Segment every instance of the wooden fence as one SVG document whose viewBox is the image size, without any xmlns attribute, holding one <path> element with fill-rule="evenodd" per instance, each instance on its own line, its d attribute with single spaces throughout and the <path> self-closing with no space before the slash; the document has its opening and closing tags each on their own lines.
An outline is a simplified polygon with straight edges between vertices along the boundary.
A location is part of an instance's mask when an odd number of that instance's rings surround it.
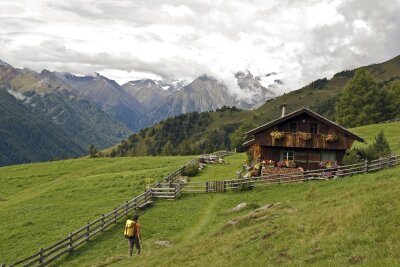
<svg viewBox="0 0 400 267">
<path fill-rule="evenodd" d="M 292 173 L 282 174 L 272 174 L 264 176 L 246 178 L 227 180 L 195 182 L 189 182 L 183 185 L 182 186 L 182 192 L 191 193 L 225 192 L 229 190 L 245 189 L 247 187 L 251 187 L 265 185 L 280 184 L 298 182 L 316 180 L 324 180 L 334 178 L 339 178 L 351 175 L 372 172 L 398 165 L 400 160 L 400 156 L 391 155 L 392 156 L 350 165 L 342 166 L 332 169 L 323 169 Z"/>
<path fill-rule="evenodd" d="M 297 182 L 323 179 L 338 178 L 354 174 L 367 173 L 395 166 L 399 164 L 400 156 L 392 156 L 371 161 L 344 166 L 332 169 L 306 171 L 301 173 L 283 174 L 277 174 L 248 178 L 217 181 L 195 182 L 190 182 L 184 185 L 180 183 L 173 183 L 172 180 L 183 167 L 163 179 L 169 181 L 169 183 L 156 183 L 148 190 L 142 194 L 126 202 L 108 213 L 103 215 L 95 221 L 89 222 L 86 225 L 71 233 L 66 237 L 47 247 L 39 249 L 37 253 L 16 262 L 8 266 L 44 266 L 54 261 L 63 255 L 72 252 L 74 249 L 83 244 L 112 225 L 116 224 L 118 220 L 128 215 L 128 213 L 136 209 L 144 207 L 152 203 L 151 198 L 159 198 L 174 199 L 180 196 L 182 192 L 224 192 L 228 190 L 242 189 L 244 186 L 253 187 L 257 185 L 266 185 Z M 224 156 L 228 154 L 227 150 L 214 153 L 218 156 Z M 185 165 L 193 164 L 197 159 Z M 5 267 L 5 264 L 1 264 L 0 267 Z"/>
<path fill-rule="evenodd" d="M 149 190 L 151 190 L 151 194 L 153 198 L 159 198 L 173 200 L 178 198 L 181 194 L 181 183 L 158 183 Z"/>
<path fill-rule="evenodd" d="M 166 183 L 156 183 L 148 190 L 142 194 L 126 202 L 112 211 L 103 215 L 95 221 L 89 222 L 86 225 L 71 233 L 66 237 L 45 248 L 40 248 L 38 252 L 14 263 L 8 266 L 45 266 L 67 253 L 71 253 L 74 249 L 83 244 L 112 225 L 117 223 L 118 220 L 128 215 L 128 213 L 136 209 L 144 208 L 146 206 L 152 203 L 152 198 L 176 199 L 180 196 L 182 191 L 180 183 L 173 183 L 174 179 L 179 175 L 184 167 L 198 162 L 198 159 L 194 159 L 163 179 Z M 211 154 L 221 157 L 229 154 L 231 152 L 223 151 L 218 151 Z M 7 267 L 3 262 L 0 267 Z"/>
<path fill-rule="evenodd" d="M 71 233 L 66 237 L 47 247 L 39 249 L 39 252 L 16 262 L 8 266 L 44 266 L 54 261 L 63 255 L 71 252 L 76 248 L 87 241 L 88 241 L 94 236 L 100 233 L 112 225 L 117 223 L 119 219 L 126 216 L 131 211 L 135 209 L 141 208 L 152 202 L 151 200 L 152 196 L 151 190 L 147 190 L 146 192 L 126 202 L 109 213 L 103 215 L 95 221 L 89 222 L 86 225 Z M 6 265 L 2 263 L 1 267 L 5 267 Z"/>
</svg>

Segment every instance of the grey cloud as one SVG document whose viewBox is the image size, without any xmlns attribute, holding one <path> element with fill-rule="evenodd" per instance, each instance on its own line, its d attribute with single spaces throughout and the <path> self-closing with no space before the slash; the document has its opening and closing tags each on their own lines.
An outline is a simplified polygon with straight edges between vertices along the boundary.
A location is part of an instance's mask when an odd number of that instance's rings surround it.
<svg viewBox="0 0 400 267">
<path fill-rule="evenodd" d="M 336 10 L 344 19 L 325 25 L 306 25 L 303 12 L 309 7 L 322 3 L 318 0 L 294 1 L 289 0 L 271 1 L 254 0 L 240 1 L 216 1 L 212 2 L 197 0 L 190 1 L 176 0 L 165 1 L 155 0 L 145 0 L 129 1 L 117 0 L 79 1 L 41 0 L 40 12 L 44 13 L 39 17 L 0 17 L 0 44 L 5 46 L 0 53 L 0 58 L 17 65 L 31 67 L 37 70 L 45 68 L 76 73 L 86 73 L 108 69 L 152 73 L 166 79 L 193 78 L 204 73 L 214 74 L 225 68 L 225 78 L 239 68 L 249 68 L 254 64 L 263 71 L 281 71 L 286 73 L 286 79 L 292 90 L 318 78 L 331 75 L 339 71 L 386 60 L 399 54 L 400 26 L 400 1 L 344 0 Z M 60 32 L 41 32 L 41 27 L 47 25 L 56 25 L 61 21 L 66 24 L 72 23 L 78 32 L 80 26 L 92 27 L 94 31 L 104 28 L 104 40 L 116 31 L 117 38 L 132 37 L 132 50 L 117 52 L 112 50 L 84 52 L 78 49 L 87 43 L 90 37 L 78 37 Z M 164 4 L 177 7 L 184 5 L 193 10 L 193 16 L 171 16 L 162 10 Z M 158 55 L 150 60 L 146 56 L 136 53 L 136 43 L 154 45 L 157 49 L 149 56 Z M 25 35 L 34 35 L 43 40 L 39 46 L 12 42 L 17 38 Z M 359 19 L 365 20 L 372 33 L 354 29 L 353 22 Z M 174 38 L 153 29 L 161 25 L 170 31 Z M 247 6 L 255 10 L 253 15 L 241 14 Z M 162 47 L 173 46 L 178 53 L 163 51 Z M 240 58 L 232 64 L 229 58 Z M 220 47 L 219 42 L 223 42 L 227 47 Z M 72 49 L 67 43 L 75 44 Z M 323 1 L 328 4 L 334 1 Z M 19 8 L 16 12 L 24 11 Z M 224 54 L 231 48 L 231 52 Z"/>
</svg>

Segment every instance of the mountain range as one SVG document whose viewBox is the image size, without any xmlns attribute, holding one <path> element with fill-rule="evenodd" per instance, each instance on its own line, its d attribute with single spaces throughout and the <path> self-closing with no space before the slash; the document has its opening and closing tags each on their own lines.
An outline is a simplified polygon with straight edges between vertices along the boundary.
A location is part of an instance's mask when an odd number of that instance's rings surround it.
<svg viewBox="0 0 400 267">
<path fill-rule="evenodd" d="M 84 76 L 74 75 L 70 73 L 45 70 L 36 72 L 27 68 L 21 69 L 16 68 L 0 60 L 0 89 L 3 96 L 0 100 L 0 106 L 4 112 L 1 118 L 0 133 L 0 147 L 4 151 L 0 159 L 0 165 L 27 162 L 48 160 L 54 158 L 62 158 L 83 155 L 91 144 L 100 149 L 110 146 L 127 136 L 132 132 L 136 132 L 157 122 L 186 112 L 215 110 L 224 106 L 237 106 L 241 108 L 249 108 L 258 103 L 274 97 L 274 92 L 261 84 L 259 78 L 254 76 L 249 72 L 240 72 L 235 76 L 240 89 L 245 93 L 257 96 L 249 100 L 241 100 L 239 96 L 232 93 L 226 85 L 211 76 L 203 75 L 188 84 L 183 81 L 173 81 L 168 83 L 164 81 L 145 79 L 131 81 L 121 86 L 115 81 L 96 73 Z M 18 136 L 21 128 L 27 135 Z M 29 123 L 23 118 L 29 118 L 30 122 L 36 121 L 41 123 Z M 34 153 L 35 149 L 43 150 L 43 153 Z M 39 124 L 40 134 L 35 134 Z M 48 141 L 39 141 L 40 137 Z"/>
</svg>

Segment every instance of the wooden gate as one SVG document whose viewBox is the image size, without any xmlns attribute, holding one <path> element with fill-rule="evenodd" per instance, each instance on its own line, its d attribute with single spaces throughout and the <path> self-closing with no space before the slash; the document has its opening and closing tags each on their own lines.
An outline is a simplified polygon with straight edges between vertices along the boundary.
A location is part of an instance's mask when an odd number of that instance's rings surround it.
<svg viewBox="0 0 400 267">
<path fill-rule="evenodd" d="M 206 192 L 225 192 L 226 190 L 226 186 L 225 181 L 209 181 L 207 182 L 206 183 Z"/>
</svg>

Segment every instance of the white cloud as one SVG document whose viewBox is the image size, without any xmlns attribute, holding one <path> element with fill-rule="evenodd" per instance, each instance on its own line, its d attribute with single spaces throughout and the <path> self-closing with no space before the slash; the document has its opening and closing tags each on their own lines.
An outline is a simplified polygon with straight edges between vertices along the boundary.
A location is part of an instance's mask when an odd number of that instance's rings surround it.
<svg viewBox="0 0 400 267">
<path fill-rule="evenodd" d="M 163 6 L 162 4 L 161 11 L 164 12 L 165 12 L 171 16 L 175 17 L 179 17 L 190 16 L 194 15 L 194 13 L 190 8 L 185 5 L 174 6 L 165 4 Z"/>
<path fill-rule="evenodd" d="M 336 72 L 366 64 L 380 62 L 399 54 L 400 26 L 400 0 L 383 0 L 378 2 L 371 0 L 330 0 L 320 1 L 312 0 L 300 1 L 276 0 L 272 1 L 256 0 L 211 1 L 199 0 L 139 1 L 119 0 L 68 0 L 1 0 L 0 5 L 0 58 L 18 67 L 29 67 L 39 71 L 44 68 L 60 71 L 68 71 L 78 74 L 97 72 L 114 79 L 120 83 L 141 77 L 190 80 L 206 73 L 222 80 L 234 91 L 238 92 L 233 76 L 236 71 L 246 69 L 260 73 L 279 72 L 288 90 L 296 89 L 318 78 L 329 77 Z"/>
</svg>

